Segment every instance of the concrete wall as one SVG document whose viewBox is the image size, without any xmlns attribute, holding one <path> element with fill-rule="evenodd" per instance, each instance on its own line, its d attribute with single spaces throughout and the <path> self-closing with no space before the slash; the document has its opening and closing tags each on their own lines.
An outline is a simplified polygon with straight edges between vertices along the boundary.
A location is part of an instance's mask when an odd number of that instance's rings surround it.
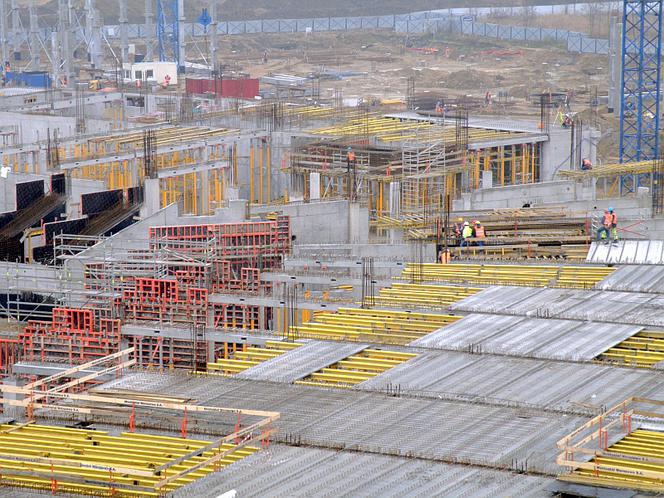
<svg viewBox="0 0 664 498">
<path fill-rule="evenodd" d="M 6 112 L 0 112 L 0 122 L 8 123 L 18 125 L 22 143 L 31 143 L 42 140 L 46 140 L 49 128 L 52 136 L 54 130 L 58 130 L 59 137 L 63 138 L 76 136 L 76 121 L 74 117 L 67 117 L 25 114 Z M 111 122 L 107 121 L 88 119 L 86 122 L 86 129 L 88 133 L 99 133 L 111 131 Z"/>
<path fill-rule="evenodd" d="M 104 181 L 75 178 L 70 178 L 67 186 L 68 190 L 67 212 L 68 218 L 77 218 L 83 215 L 81 208 L 81 196 L 84 194 L 99 192 L 108 190 Z"/>
<path fill-rule="evenodd" d="M 368 242 L 369 228 L 369 215 L 367 209 L 356 204 L 352 204 L 345 200 L 303 203 L 293 203 L 279 206 L 278 210 L 291 218 L 291 233 L 296 236 L 295 244 L 331 244 L 364 243 Z M 277 210 L 274 206 L 252 206 L 251 210 L 252 214 L 264 214 Z"/>
<path fill-rule="evenodd" d="M 542 164 L 540 174 L 541 181 L 551 181 L 555 179 L 557 172 L 561 170 L 576 169 L 580 169 L 580 164 L 571 164 L 570 157 L 570 142 L 571 130 L 563 128 L 556 124 L 552 124 L 549 135 L 549 141 L 542 144 Z M 597 164 L 596 148 L 600 135 L 597 130 L 590 128 L 585 128 L 582 133 L 581 150 L 581 158 L 588 157 L 593 164 Z"/>
<path fill-rule="evenodd" d="M 528 203 L 533 207 L 565 208 L 568 213 L 578 216 L 595 215 L 600 216 L 605 208 L 611 205 L 616 209 L 621 219 L 643 220 L 651 217 L 651 197 L 647 189 L 638 197 L 626 197 L 610 199 L 596 199 L 594 181 L 578 182 L 570 181 L 555 181 L 519 186 L 496 187 L 489 189 L 481 189 L 469 194 L 464 194 L 462 199 L 454 201 L 453 208 L 455 215 L 464 216 L 472 216 L 473 211 L 484 211 L 499 208 L 520 208 Z"/>
<path fill-rule="evenodd" d="M 40 180 L 44 181 L 45 192 L 50 188 L 50 179 L 48 176 L 19 173 L 10 172 L 7 178 L 0 178 L 0 213 L 16 211 L 16 184 L 19 183 Z"/>
</svg>

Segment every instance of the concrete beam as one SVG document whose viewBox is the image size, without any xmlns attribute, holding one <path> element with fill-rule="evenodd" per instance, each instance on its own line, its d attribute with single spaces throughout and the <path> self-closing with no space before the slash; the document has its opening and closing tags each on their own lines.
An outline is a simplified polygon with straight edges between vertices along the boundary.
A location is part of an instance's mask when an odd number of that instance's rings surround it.
<svg viewBox="0 0 664 498">
<path fill-rule="evenodd" d="M 225 304 L 269 307 L 282 308 L 286 306 L 286 302 L 272 297 L 250 296 L 243 296 L 227 294 L 213 294 L 209 296 L 209 302 L 215 304 Z M 319 303 L 302 301 L 298 303 L 297 308 L 300 310 L 309 310 L 318 311 L 322 310 L 333 311 L 337 311 L 338 308 L 350 305 L 350 303 Z"/>
<path fill-rule="evenodd" d="M 191 340 L 192 335 L 191 330 L 187 327 L 179 327 L 155 324 L 151 326 L 132 324 L 124 324 L 122 327 L 122 335 L 126 337 L 143 336 L 169 338 L 184 340 Z M 281 336 L 264 333 L 262 334 L 256 331 L 243 331 L 235 329 L 223 330 L 206 330 L 205 337 L 208 342 L 217 342 L 244 343 L 259 346 L 264 346 L 266 341 L 278 339 Z"/>
</svg>

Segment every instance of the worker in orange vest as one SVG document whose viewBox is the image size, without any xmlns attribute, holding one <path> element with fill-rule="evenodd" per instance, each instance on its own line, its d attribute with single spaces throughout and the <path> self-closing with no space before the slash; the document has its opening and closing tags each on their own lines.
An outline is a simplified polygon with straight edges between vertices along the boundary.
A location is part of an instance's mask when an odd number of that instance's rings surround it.
<svg viewBox="0 0 664 498">
<path fill-rule="evenodd" d="M 597 241 L 605 239 L 607 244 L 609 237 L 609 231 L 614 243 L 618 243 L 617 224 L 617 216 L 614 211 L 613 207 L 609 207 L 605 212 L 602 222 L 602 226 L 598 229 L 597 234 Z"/>
<path fill-rule="evenodd" d="M 474 235 L 477 240 L 477 245 L 481 247 L 485 246 L 484 245 L 484 239 L 486 238 L 486 234 L 485 229 L 480 223 L 477 219 L 475 223 Z"/>
<path fill-rule="evenodd" d="M 347 152 L 347 162 L 348 170 L 350 170 L 351 165 L 355 165 L 356 161 L 356 157 L 355 153 L 352 148 L 353 147 L 348 147 Z"/>
</svg>

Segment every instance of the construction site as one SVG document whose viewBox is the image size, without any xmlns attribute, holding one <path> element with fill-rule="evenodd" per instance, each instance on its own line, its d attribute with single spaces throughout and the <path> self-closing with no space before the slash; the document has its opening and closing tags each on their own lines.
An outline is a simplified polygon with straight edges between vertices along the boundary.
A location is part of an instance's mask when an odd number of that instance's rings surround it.
<svg viewBox="0 0 664 498">
<path fill-rule="evenodd" d="M 74 496 L 243 498 L 248 497 L 635 497 L 664 495 L 664 160 L 660 151 L 662 1 L 563 3 L 453 2 L 267 2 L 156 0 L 0 0 L 0 497 Z"/>
</svg>

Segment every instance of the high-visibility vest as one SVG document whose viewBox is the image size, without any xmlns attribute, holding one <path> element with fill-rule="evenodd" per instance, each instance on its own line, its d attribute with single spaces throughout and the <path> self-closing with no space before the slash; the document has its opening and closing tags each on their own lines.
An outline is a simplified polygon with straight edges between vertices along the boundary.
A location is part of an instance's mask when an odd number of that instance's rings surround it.
<svg viewBox="0 0 664 498">
<path fill-rule="evenodd" d="M 475 237 L 480 238 L 484 238 L 486 237 L 485 230 L 483 226 L 476 226 L 475 229 Z"/>
<path fill-rule="evenodd" d="M 349 151 L 347 155 L 348 161 L 355 161 L 355 153 L 353 151 Z"/>
<path fill-rule="evenodd" d="M 473 231 L 471 227 L 469 226 L 464 226 L 462 233 L 463 239 L 472 237 L 473 233 Z"/>
<path fill-rule="evenodd" d="M 605 227 L 609 228 L 613 226 L 613 225 L 617 225 L 617 217 L 615 213 L 608 213 L 608 212 L 604 214 L 604 219 L 603 223 Z"/>
</svg>

